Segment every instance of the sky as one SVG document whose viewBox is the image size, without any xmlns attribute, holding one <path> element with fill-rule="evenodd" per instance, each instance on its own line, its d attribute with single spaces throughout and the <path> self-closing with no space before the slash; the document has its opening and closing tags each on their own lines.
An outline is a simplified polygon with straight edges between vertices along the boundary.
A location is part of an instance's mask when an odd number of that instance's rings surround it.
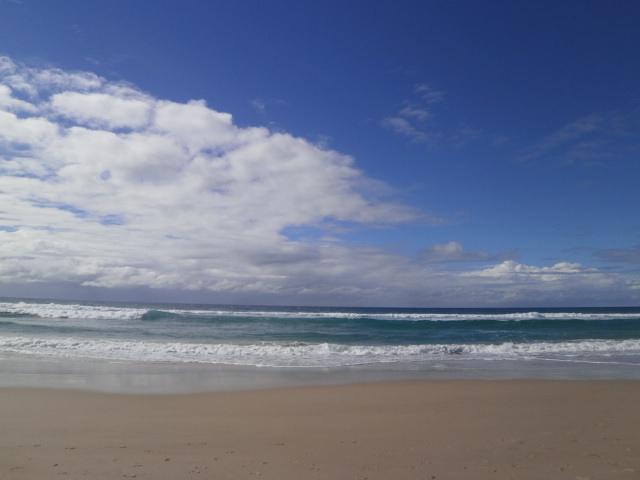
<svg viewBox="0 0 640 480">
<path fill-rule="evenodd" d="M 640 305 L 640 28 L 640 5 L 633 2 L 439 2 L 181 1 L 129 2 L 0 0 L 0 296 L 110 300 L 264 304 L 455 307 Z"/>
</svg>

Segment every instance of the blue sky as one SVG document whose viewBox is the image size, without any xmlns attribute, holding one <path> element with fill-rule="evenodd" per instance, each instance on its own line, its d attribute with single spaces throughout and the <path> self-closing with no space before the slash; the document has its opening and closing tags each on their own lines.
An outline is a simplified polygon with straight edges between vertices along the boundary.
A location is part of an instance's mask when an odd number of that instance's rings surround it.
<svg viewBox="0 0 640 480">
<path fill-rule="evenodd" d="M 335 210 L 320 218 L 293 216 L 275 229 L 300 248 L 345 249 L 347 258 L 375 250 L 400 271 L 427 263 L 422 272 L 413 272 L 384 303 L 457 306 L 468 292 L 474 304 L 572 304 L 578 302 L 638 304 L 640 292 L 640 217 L 636 212 L 640 201 L 640 55 L 639 5 L 629 2 L 612 5 L 602 2 L 376 2 L 177 2 L 5 1 L 0 1 L 0 52 L 21 68 L 93 73 L 111 84 L 128 84 L 152 98 L 182 103 L 202 98 L 213 111 L 231 113 L 238 129 L 263 126 L 353 158 L 354 168 L 367 180 L 358 184 L 358 191 L 381 209 L 402 204 L 402 213 L 363 217 Z M 145 285 L 141 279 L 131 284 L 75 277 L 60 283 L 41 273 L 4 283 L 6 294 L 48 292 L 70 296 L 120 296 L 134 286 L 139 294 L 154 297 L 153 291 L 171 292 L 172 298 L 220 301 L 367 304 L 385 288 L 383 279 L 367 281 L 350 295 L 325 289 L 328 283 L 350 285 L 370 275 L 359 267 L 349 274 L 311 279 L 291 272 L 260 271 L 260 275 L 289 278 L 283 289 L 256 286 L 256 279 L 244 271 L 245 284 L 232 287 L 190 280 Z M 563 264 L 543 286 L 531 289 L 528 275 L 545 276 L 544 269 Z M 116 218 L 127 224 L 127 212 L 96 209 L 94 218 Z M 502 265 L 507 274 L 489 285 L 487 270 Z M 598 284 L 576 288 L 573 273 L 584 279 L 598 276 Z M 78 198 L 76 203 L 60 199 L 66 213 L 87 207 Z M 22 224 L 15 221 L 5 224 L 6 237 Z M 442 276 L 447 292 L 434 294 Z M 13 86 L 11 91 L 14 98 L 29 101 Z M 319 196 L 338 195 L 332 190 L 317 190 Z M 16 152 L 4 144 L 4 158 Z M 257 265 L 248 260 L 247 266 L 253 273 Z M 207 274 L 220 275 L 217 265 Z M 33 102 L 41 111 L 46 102 Z"/>
</svg>

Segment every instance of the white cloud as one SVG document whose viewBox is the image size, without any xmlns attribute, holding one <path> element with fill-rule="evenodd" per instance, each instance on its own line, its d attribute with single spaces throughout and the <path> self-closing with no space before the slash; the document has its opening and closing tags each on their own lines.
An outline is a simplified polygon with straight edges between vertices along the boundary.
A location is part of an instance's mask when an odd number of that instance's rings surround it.
<svg viewBox="0 0 640 480">
<path fill-rule="evenodd" d="M 471 295 L 479 295 L 483 291 L 485 296 L 491 295 L 491 302 L 499 303 L 511 303 L 517 305 L 567 305 L 571 306 L 601 304 L 599 305 L 632 304 L 637 303 L 640 298 L 634 290 L 638 282 L 637 277 L 608 272 L 570 262 L 559 262 L 546 266 L 529 265 L 507 260 L 486 268 L 468 271 L 460 274 L 459 279 L 466 285 Z"/>
<path fill-rule="evenodd" d="M 148 123 L 152 107 L 151 102 L 140 98 L 123 98 L 118 96 L 102 93 L 84 93 L 67 91 L 53 95 L 50 102 L 53 111 L 81 124 L 112 129 L 117 128 L 142 128 Z"/>
<path fill-rule="evenodd" d="M 317 226 L 329 221 L 380 224 L 415 220 L 422 214 L 404 205 L 374 199 L 363 187 L 373 184 L 355 167 L 352 158 L 284 133 L 274 133 L 262 127 L 241 128 L 234 124 L 231 115 L 213 110 L 202 101 L 179 103 L 157 99 L 126 85 L 115 84 L 88 73 L 67 73 L 57 69 L 35 70 L 3 59 L 1 81 L 27 85 L 23 94 L 34 94 L 34 105 L 19 117 L 10 110 L 21 105 L 9 86 L 3 86 L 0 116 L 0 147 L 5 153 L 0 165 L 1 236 L 0 282 L 66 281 L 104 287 L 140 286 L 225 291 L 311 291 L 317 287 L 300 280 L 313 261 L 321 264 L 316 269 L 334 279 L 337 272 L 349 271 L 347 249 L 333 249 L 322 243 L 306 244 L 288 239 L 282 231 L 291 226 Z"/>
<path fill-rule="evenodd" d="M 487 252 L 466 250 L 460 242 L 454 241 L 450 241 L 446 243 L 433 245 L 422 252 L 422 258 L 428 262 L 467 262 L 482 261 L 487 262 L 492 260 L 496 260 L 498 256 L 488 254 Z"/>
<path fill-rule="evenodd" d="M 432 108 L 434 104 L 441 102 L 444 98 L 444 92 L 437 91 L 426 84 L 417 84 L 414 89 L 414 97 L 413 101 L 405 101 L 403 107 L 398 110 L 395 114 L 382 119 L 380 125 L 388 130 L 397 134 L 408 138 L 415 142 L 421 142 L 432 141 L 441 136 L 441 132 L 435 131 L 430 124 L 432 117 Z"/>
<path fill-rule="evenodd" d="M 0 108 L 4 110 L 11 111 L 18 111 L 35 112 L 36 109 L 34 105 L 26 101 L 21 100 L 17 98 L 13 97 L 11 88 L 9 86 L 0 84 Z"/>
<path fill-rule="evenodd" d="M 563 278 L 563 275 L 570 274 L 589 274 L 597 272 L 597 270 L 584 268 L 579 263 L 561 262 L 545 267 L 539 267 L 518 263 L 512 260 L 508 260 L 491 267 L 482 270 L 467 272 L 463 275 L 490 278 L 500 280 L 513 280 L 519 277 L 530 278 L 536 278 L 542 281 L 557 281 Z"/>
<path fill-rule="evenodd" d="M 395 133 L 419 142 L 427 140 L 430 137 L 427 133 L 419 129 L 407 119 L 399 116 L 385 117 L 381 123 L 383 127 Z"/>
<path fill-rule="evenodd" d="M 631 109 L 626 111 L 608 112 L 586 115 L 564 125 L 521 152 L 515 159 L 520 162 L 541 161 L 549 160 L 567 165 L 578 164 L 588 166 L 601 166 L 622 158 L 635 155 L 640 135 L 640 116 L 637 110 Z"/>
<path fill-rule="evenodd" d="M 266 103 L 264 100 L 257 98 L 250 100 L 250 104 L 257 112 L 262 114 L 266 112 Z"/>
<path fill-rule="evenodd" d="M 287 102 L 281 99 L 277 98 L 254 98 L 249 100 L 249 104 L 256 112 L 260 114 L 264 114 L 271 110 L 272 107 L 282 107 L 287 105 Z"/>
<path fill-rule="evenodd" d="M 428 104 L 432 104 L 437 103 L 443 101 L 445 96 L 445 92 L 436 90 L 429 85 L 430 84 L 422 83 L 415 86 L 415 92 L 422 98 L 424 102 Z"/>
<path fill-rule="evenodd" d="M 19 117 L 15 114 L 8 111 L 0 110 L 0 144 L 7 148 L 13 146 L 19 146 L 23 147 L 34 148 L 42 146 L 56 137 L 58 133 L 57 125 L 42 117 Z"/>
<path fill-rule="evenodd" d="M 403 107 L 399 112 L 399 115 L 406 118 L 413 118 L 419 121 L 424 121 L 428 119 L 431 115 L 429 111 L 423 108 L 418 107 L 414 105 L 408 104 Z"/>
<path fill-rule="evenodd" d="M 355 246 L 326 235 L 325 226 L 389 225 L 429 220 L 424 213 L 390 200 L 386 186 L 367 177 L 349 156 L 286 133 L 275 133 L 263 127 L 239 127 L 230 114 L 214 110 L 201 100 L 179 103 L 153 97 L 127 84 L 108 81 L 90 73 L 26 67 L 0 56 L 0 286 L 33 284 L 34 295 L 42 284 L 66 285 L 69 297 L 78 288 L 150 288 L 241 296 L 246 300 L 266 295 L 287 302 L 444 305 L 504 303 L 533 293 L 555 299 L 560 291 L 567 295 L 619 292 L 639 292 L 627 278 L 560 264 L 550 267 L 526 267 L 508 263 L 463 273 L 434 268 L 430 264 L 366 245 Z M 470 258 L 459 243 L 453 242 L 432 248 L 441 257 Z M 318 233 L 303 240 L 287 234 L 290 228 L 309 228 Z"/>
</svg>

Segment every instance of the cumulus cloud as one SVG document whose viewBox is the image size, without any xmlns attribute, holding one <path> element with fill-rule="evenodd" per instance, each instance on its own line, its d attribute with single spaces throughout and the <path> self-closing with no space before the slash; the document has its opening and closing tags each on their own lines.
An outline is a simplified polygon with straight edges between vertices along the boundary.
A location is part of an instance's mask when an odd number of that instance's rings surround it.
<svg viewBox="0 0 640 480">
<path fill-rule="evenodd" d="M 537 278 L 542 281 L 556 281 L 562 278 L 562 275 L 571 274 L 583 274 L 596 273 L 597 270 L 583 268 L 579 263 L 560 262 L 550 266 L 540 267 L 523 264 L 518 263 L 512 260 L 508 260 L 485 269 L 465 273 L 464 276 L 471 276 L 495 279 L 502 281 L 507 280 L 514 280 L 521 277 L 529 279 L 532 278 Z"/>
<path fill-rule="evenodd" d="M 21 100 L 16 98 L 12 96 L 12 91 L 9 86 L 0 84 L 0 108 L 6 111 L 22 111 L 33 112 L 36 110 L 34 105 L 26 101 Z"/>
<path fill-rule="evenodd" d="M 454 241 L 450 241 L 446 243 L 433 245 L 423 250 L 422 257 L 425 261 L 433 263 L 460 262 L 485 262 L 503 260 L 514 255 L 507 253 L 497 255 L 493 255 L 487 252 L 481 251 L 474 251 L 466 250 L 460 242 Z"/>
<path fill-rule="evenodd" d="M 483 290 L 507 303 L 533 305 L 591 305 L 595 304 L 626 305 L 638 303 L 638 278 L 631 276 L 627 276 L 603 271 L 572 262 L 558 262 L 552 265 L 544 266 L 528 265 L 511 260 L 507 260 L 490 267 L 464 272 L 459 276 L 473 281 L 475 290 Z"/>
<path fill-rule="evenodd" d="M 338 222 L 389 224 L 418 220 L 421 213 L 402 204 L 382 200 L 366 191 L 373 183 L 355 167 L 353 158 L 284 133 L 275 133 L 260 127 L 238 127 L 230 114 L 214 110 L 201 100 L 179 103 L 155 98 L 130 86 L 113 83 L 89 73 L 24 67 L 4 57 L 0 62 L 0 153 L 1 247 L 0 279 L 6 282 L 57 280 L 102 287 L 131 286 L 216 290 L 272 291 L 313 288 L 300 280 L 300 265 L 309 270 L 314 261 L 329 279 L 349 270 L 344 250 L 292 241 L 283 232 L 287 227 Z"/>
<path fill-rule="evenodd" d="M 410 222 L 429 222 L 427 214 L 391 199 L 388 187 L 365 176 L 350 156 L 285 133 L 237 125 L 230 114 L 213 109 L 200 99 L 182 103 L 154 97 L 128 84 L 110 81 L 92 73 L 29 67 L 0 56 L 0 285 L 65 284 L 71 297 L 75 288 L 140 288 L 241 295 L 313 303 L 318 301 L 366 304 L 418 304 L 503 303 L 531 293 L 566 291 L 576 275 L 587 292 L 632 291 L 625 277 L 567 267 L 540 267 L 544 273 L 500 265 L 468 272 L 447 271 L 411 257 L 394 254 L 374 246 L 354 246 L 323 234 L 326 226 L 390 226 Z M 434 248 L 431 254 L 462 258 L 476 255 L 453 243 Z M 293 228 L 311 228 L 320 233 L 304 240 L 287 234 Z M 408 110 L 405 114 L 419 121 L 422 113 Z"/>
<path fill-rule="evenodd" d="M 50 101 L 51 107 L 53 111 L 76 122 L 98 127 L 113 128 L 142 128 L 148 124 L 152 106 L 152 102 L 143 98 L 129 98 L 103 93 L 84 93 L 67 91 L 53 95 Z"/>
</svg>

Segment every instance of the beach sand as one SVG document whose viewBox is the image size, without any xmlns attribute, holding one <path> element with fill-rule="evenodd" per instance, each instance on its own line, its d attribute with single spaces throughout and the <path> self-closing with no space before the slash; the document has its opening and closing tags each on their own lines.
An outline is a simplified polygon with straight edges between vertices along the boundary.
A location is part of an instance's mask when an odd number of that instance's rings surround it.
<svg viewBox="0 0 640 480">
<path fill-rule="evenodd" d="M 123 395 L 43 389 L 0 389 L 0 478 L 5 479 L 188 479 L 446 479 L 640 479 L 640 382 L 625 381 L 422 381 L 177 395 Z"/>
</svg>

